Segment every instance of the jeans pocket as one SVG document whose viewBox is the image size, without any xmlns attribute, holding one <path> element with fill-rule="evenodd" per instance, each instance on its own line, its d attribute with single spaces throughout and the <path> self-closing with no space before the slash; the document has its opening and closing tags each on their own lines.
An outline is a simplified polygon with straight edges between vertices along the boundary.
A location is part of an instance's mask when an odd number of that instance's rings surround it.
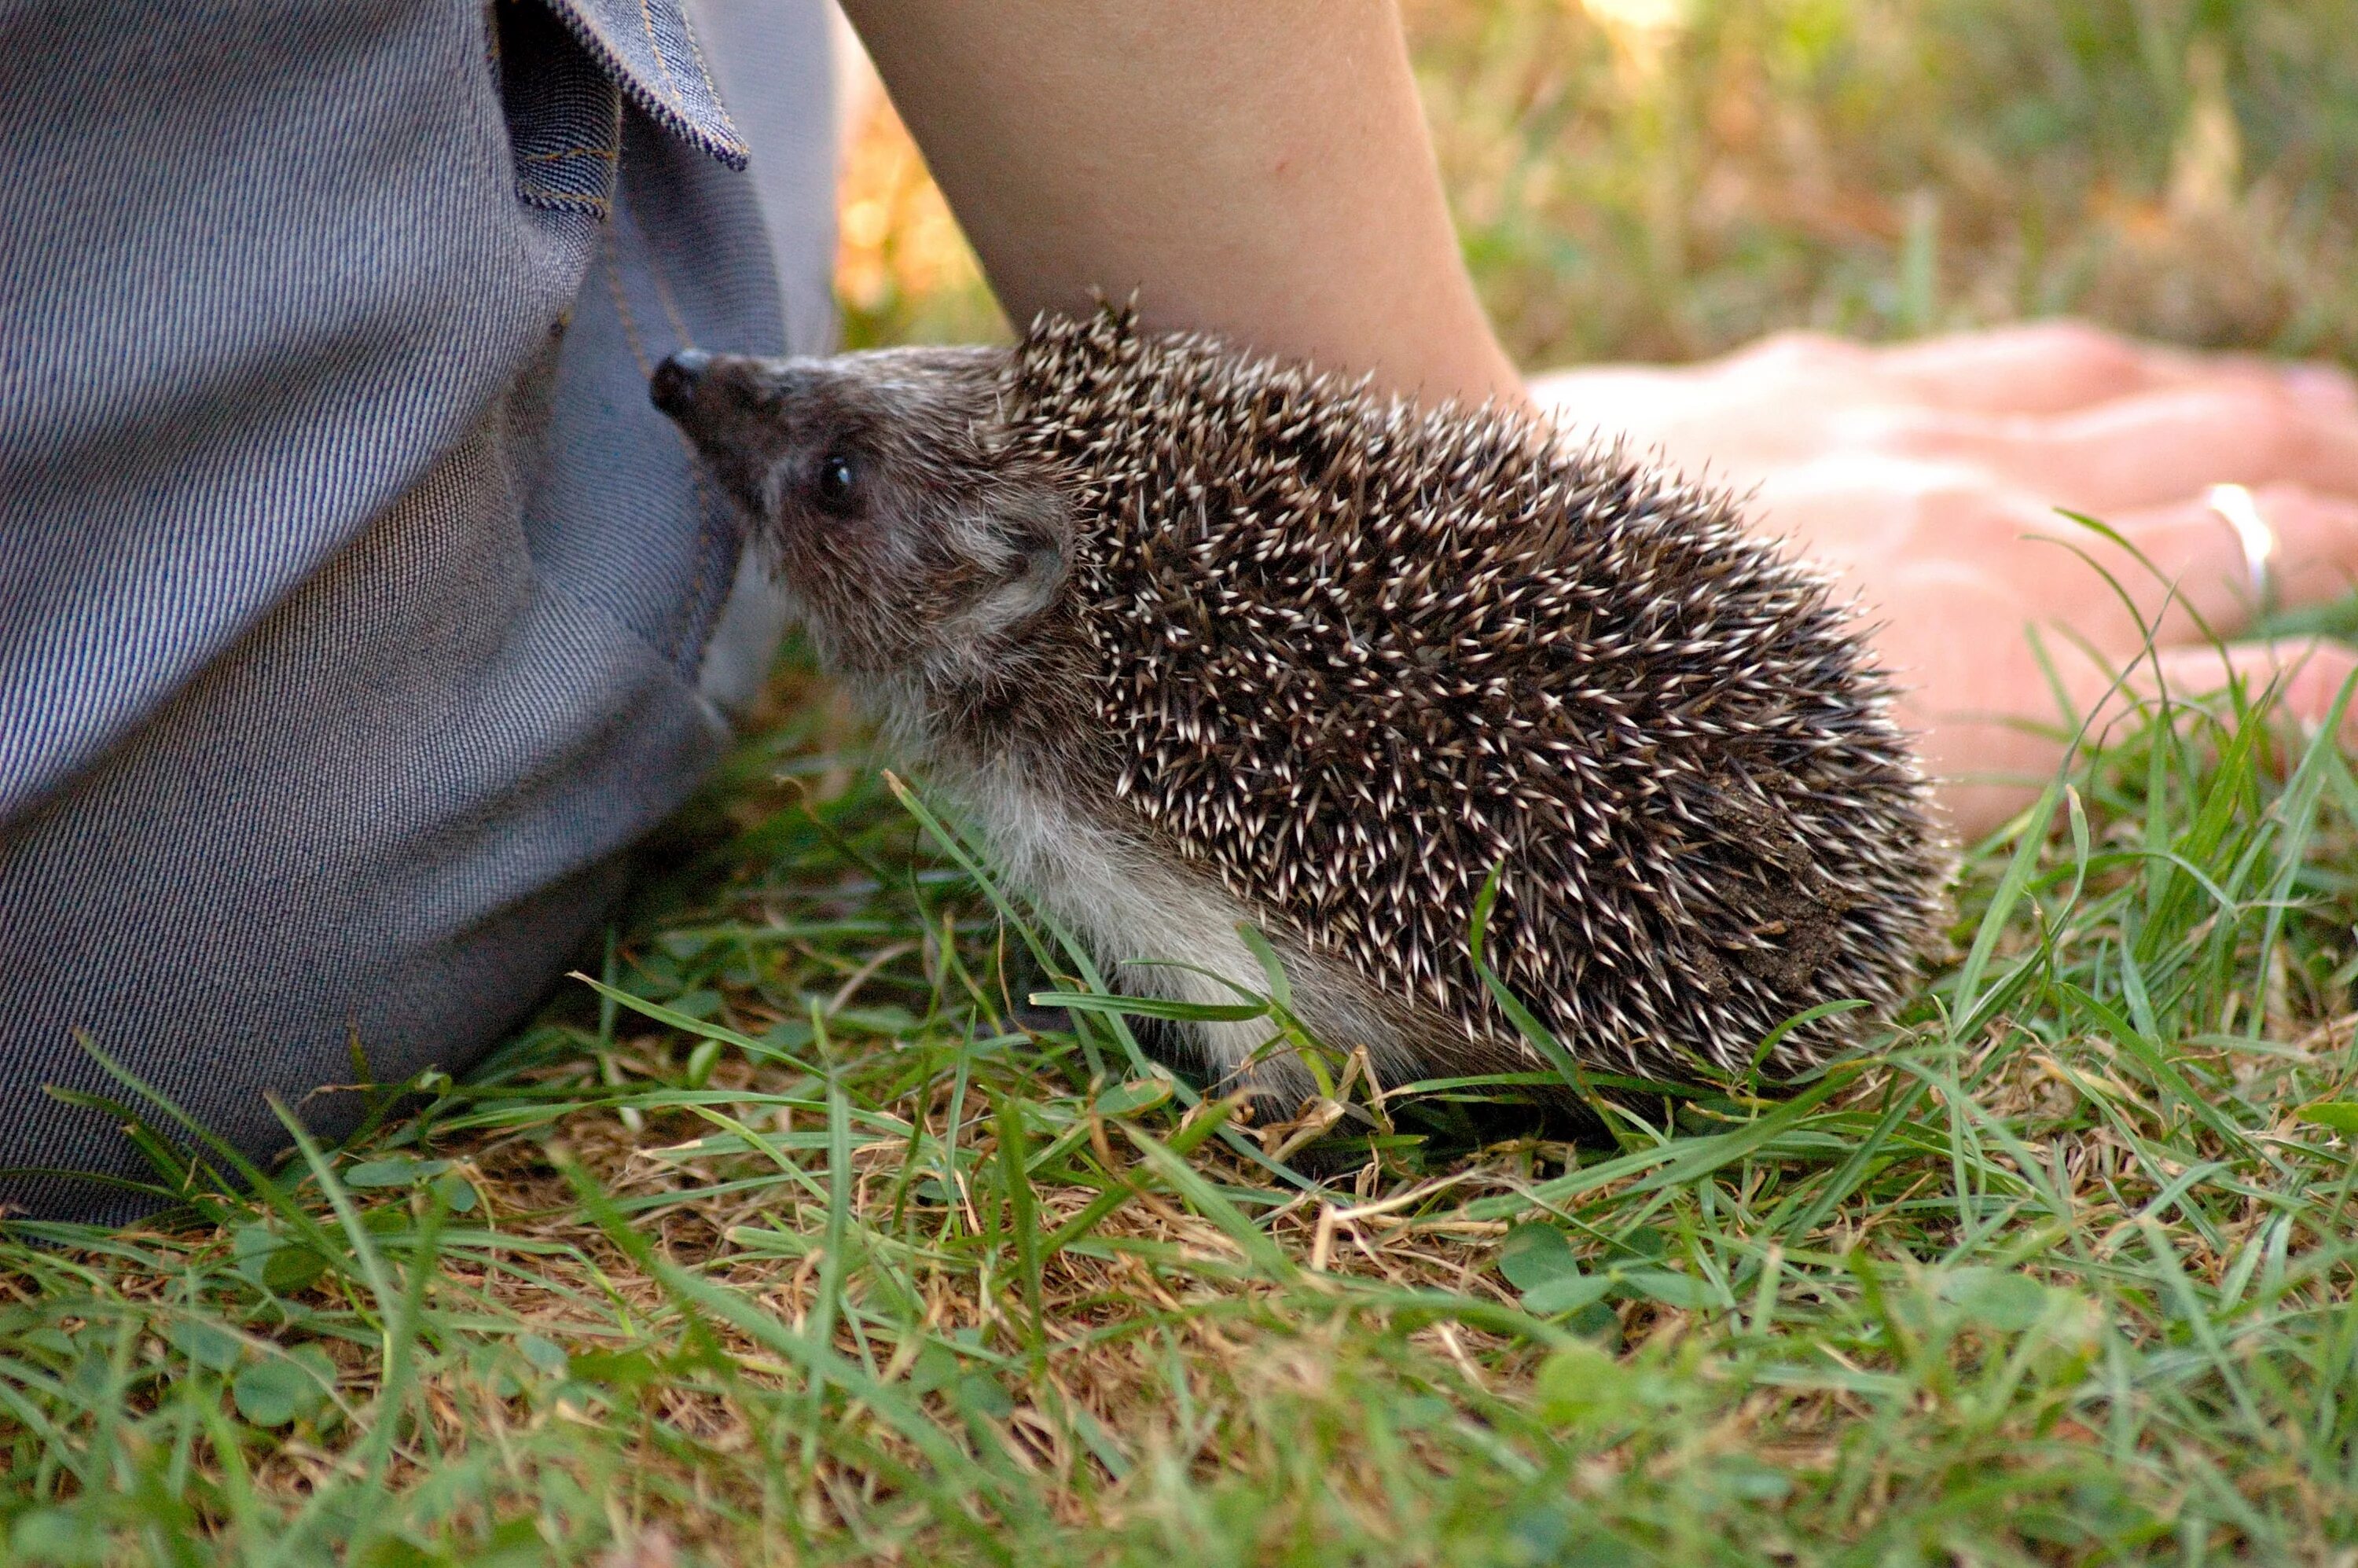
<svg viewBox="0 0 2358 1568">
<path fill-rule="evenodd" d="M 662 129 L 734 169 L 745 166 L 747 152 L 712 83 L 680 0 L 492 0 L 491 47 L 514 158 L 518 197 L 529 205 L 605 217 L 611 209 L 625 99 Z"/>
</svg>

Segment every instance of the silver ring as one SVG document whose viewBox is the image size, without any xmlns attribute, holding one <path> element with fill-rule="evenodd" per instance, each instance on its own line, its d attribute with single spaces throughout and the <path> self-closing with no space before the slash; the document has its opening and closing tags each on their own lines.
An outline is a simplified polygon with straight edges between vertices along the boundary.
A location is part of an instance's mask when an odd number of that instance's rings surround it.
<svg viewBox="0 0 2358 1568">
<path fill-rule="evenodd" d="M 2250 591 L 2255 604 L 2264 611 L 2273 607 L 2273 561 L 2280 543 L 2275 530 L 2263 515 L 2249 490 L 2242 484 L 2221 483 L 2211 486 L 2205 495 L 2205 505 L 2234 531 L 2243 553 Z"/>
</svg>

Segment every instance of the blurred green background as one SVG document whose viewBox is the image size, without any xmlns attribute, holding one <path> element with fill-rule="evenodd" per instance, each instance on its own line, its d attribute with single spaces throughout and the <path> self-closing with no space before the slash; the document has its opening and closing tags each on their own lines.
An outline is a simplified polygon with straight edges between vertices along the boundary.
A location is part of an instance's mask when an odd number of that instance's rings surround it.
<svg viewBox="0 0 2358 1568">
<path fill-rule="evenodd" d="M 1509 350 L 1529 368 L 1613 358 L 1692 360 L 1782 327 L 1809 326 L 1877 339 L 2068 312 L 2163 340 L 2309 355 L 2358 356 L 2358 290 L 2351 266 L 2358 185 L 2358 0 L 1404 0 L 1406 22 L 1439 155 L 1475 276 Z M 880 94 L 856 105 L 846 164 L 838 282 L 849 346 L 976 339 L 1006 332 L 946 211 Z"/>
</svg>

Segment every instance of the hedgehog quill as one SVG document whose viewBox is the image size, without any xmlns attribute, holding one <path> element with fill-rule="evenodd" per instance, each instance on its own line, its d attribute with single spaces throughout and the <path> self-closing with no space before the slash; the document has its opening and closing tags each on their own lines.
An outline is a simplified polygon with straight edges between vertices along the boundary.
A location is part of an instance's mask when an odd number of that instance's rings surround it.
<svg viewBox="0 0 2358 1568">
<path fill-rule="evenodd" d="M 1897 1001 L 1935 922 L 1944 859 L 1886 680 L 1824 579 L 1746 533 L 1732 498 L 1510 410 L 1432 409 L 1195 336 L 1153 335 L 1113 308 L 1041 320 L 1015 349 L 919 349 L 781 362 L 687 352 L 660 367 L 652 389 L 750 519 L 828 669 L 849 683 L 896 745 L 967 808 L 1012 881 L 1090 942 L 1129 990 L 1223 1004 L 1268 983 L 1238 925 L 1258 927 L 1283 958 L 1302 1021 L 1331 1046 L 1364 1045 L 1385 1083 L 1544 1067 L 1479 979 L 1467 943 L 1478 896 L 1496 871 L 1486 955 L 1505 983 L 1586 1067 L 1676 1080 L 1747 1070 L 1763 1038 L 1797 1012 L 1833 1000 Z M 1199 1071 L 1291 1109 L 1314 1080 L 1260 1021 L 1187 1025 Z M 1765 1067 L 1784 1076 L 1858 1038 L 1857 1011 L 1792 1029 Z"/>
</svg>

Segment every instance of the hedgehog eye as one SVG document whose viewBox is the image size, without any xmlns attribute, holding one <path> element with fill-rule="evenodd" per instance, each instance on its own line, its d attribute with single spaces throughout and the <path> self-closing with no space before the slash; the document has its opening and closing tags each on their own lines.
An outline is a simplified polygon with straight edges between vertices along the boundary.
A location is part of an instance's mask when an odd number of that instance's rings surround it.
<svg viewBox="0 0 2358 1568">
<path fill-rule="evenodd" d="M 817 503 L 821 510 L 834 515 L 846 515 L 855 509 L 858 498 L 859 466 L 849 454 L 838 449 L 829 452 L 821 460 L 817 471 L 815 488 Z"/>
</svg>

